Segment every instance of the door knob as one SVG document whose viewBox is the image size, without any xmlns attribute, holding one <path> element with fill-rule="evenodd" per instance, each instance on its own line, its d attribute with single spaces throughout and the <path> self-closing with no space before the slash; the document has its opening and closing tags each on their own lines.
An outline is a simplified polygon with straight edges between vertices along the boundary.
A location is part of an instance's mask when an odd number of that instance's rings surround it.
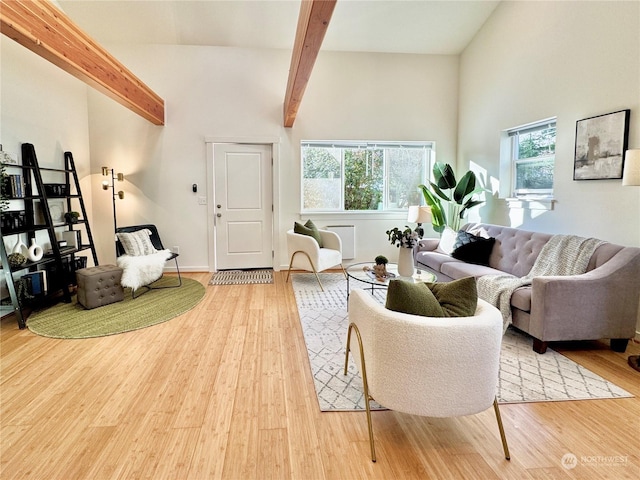
<svg viewBox="0 0 640 480">
<path fill-rule="evenodd" d="M 215 206 L 219 209 L 222 207 L 220 206 L 222 205 L 218 204 Z"/>
<path fill-rule="evenodd" d="M 218 218 L 222 216 L 221 213 L 219 213 L 216 215 Z"/>
</svg>

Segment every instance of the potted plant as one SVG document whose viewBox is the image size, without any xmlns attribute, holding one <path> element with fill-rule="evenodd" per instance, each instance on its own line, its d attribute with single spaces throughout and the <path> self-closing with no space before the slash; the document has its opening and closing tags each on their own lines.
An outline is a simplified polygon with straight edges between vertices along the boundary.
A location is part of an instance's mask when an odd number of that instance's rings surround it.
<svg viewBox="0 0 640 480">
<path fill-rule="evenodd" d="M 401 230 L 396 227 L 386 232 L 391 243 L 400 249 L 398 263 L 398 272 L 400 276 L 406 277 L 413 276 L 414 270 L 413 247 L 416 245 L 420 238 L 417 232 L 413 231 L 410 227 L 406 226 L 405 230 Z"/>
<path fill-rule="evenodd" d="M 485 191 L 484 187 L 476 187 L 477 181 L 475 173 L 469 170 L 457 181 L 452 168 L 449 164 L 437 162 L 433 166 L 434 182 L 430 182 L 429 187 L 425 185 L 419 185 L 427 205 L 431 208 L 432 218 L 432 224 L 435 231 L 442 232 L 448 226 L 457 232 L 460 227 L 461 220 L 469 209 L 485 202 L 474 198 L 475 195 Z"/>
<path fill-rule="evenodd" d="M 80 215 L 78 212 L 74 211 L 68 211 L 70 212 L 66 212 L 64 216 L 67 223 L 72 224 L 73 224 L 77 223 Z"/>
</svg>

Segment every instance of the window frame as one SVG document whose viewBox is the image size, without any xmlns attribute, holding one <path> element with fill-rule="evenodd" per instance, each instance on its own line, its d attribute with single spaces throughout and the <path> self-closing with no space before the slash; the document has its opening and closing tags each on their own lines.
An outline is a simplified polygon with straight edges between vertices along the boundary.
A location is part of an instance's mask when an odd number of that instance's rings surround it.
<svg viewBox="0 0 640 480">
<path fill-rule="evenodd" d="M 553 154 L 521 159 L 519 158 L 519 136 L 523 134 L 544 130 L 551 127 L 556 128 L 555 139 L 557 142 L 557 117 L 551 117 L 546 119 L 507 129 L 502 134 L 506 138 L 508 145 L 509 183 L 509 197 L 522 200 L 533 199 L 554 199 L 554 188 L 538 189 L 517 189 L 517 166 L 519 165 L 553 159 L 554 169 L 556 156 L 555 149 Z"/>
<path fill-rule="evenodd" d="M 383 154 L 383 166 L 382 209 L 358 210 L 348 210 L 344 209 L 346 180 L 345 169 L 345 149 L 379 149 L 398 148 L 419 149 L 425 151 L 424 177 L 418 183 L 427 183 L 430 178 L 430 174 L 435 158 L 435 141 L 363 141 L 341 140 L 301 140 L 300 145 L 300 213 L 307 214 L 334 214 L 338 215 L 351 214 L 373 214 L 406 212 L 408 207 L 389 208 L 388 202 L 390 185 L 389 178 L 392 161 L 388 161 L 386 150 Z M 306 147 L 335 148 L 340 149 L 340 208 L 332 209 L 327 208 L 315 209 L 305 208 L 305 199 L 304 154 L 302 150 Z M 419 203 L 423 203 L 422 197 Z"/>
</svg>

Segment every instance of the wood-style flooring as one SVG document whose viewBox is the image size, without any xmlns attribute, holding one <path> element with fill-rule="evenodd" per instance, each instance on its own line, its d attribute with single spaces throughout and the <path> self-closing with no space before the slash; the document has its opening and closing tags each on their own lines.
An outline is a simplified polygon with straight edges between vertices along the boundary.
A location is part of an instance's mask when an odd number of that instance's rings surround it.
<svg viewBox="0 0 640 480">
<path fill-rule="evenodd" d="M 627 366 L 627 355 L 640 352 L 636 342 L 623 354 L 612 352 L 604 342 L 585 342 L 550 345 L 582 365 L 634 394 L 637 398 L 502 405 L 501 410 L 512 459 L 505 461 L 493 410 L 473 416 L 447 419 L 420 418 L 389 411 L 373 412 L 378 462 L 370 462 L 365 413 L 356 412 L 319 412 L 291 283 L 285 283 L 285 274 L 276 271 L 273 285 L 207 286 L 205 299 L 190 312 L 160 325 L 120 335 L 84 340 L 59 340 L 40 337 L 27 330 L 19 330 L 13 318 L 4 318 L 0 326 L 1 382 L 0 479 L 14 479 L 302 479 L 640 479 L 640 373 Z M 206 285 L 210 274 L 186 274 Z"/>
</svg>

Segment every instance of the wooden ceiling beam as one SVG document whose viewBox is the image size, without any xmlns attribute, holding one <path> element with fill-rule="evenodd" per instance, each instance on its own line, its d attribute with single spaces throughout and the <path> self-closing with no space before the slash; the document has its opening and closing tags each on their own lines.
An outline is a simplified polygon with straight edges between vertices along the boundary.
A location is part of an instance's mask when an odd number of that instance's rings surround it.
<svg viewBox="0 0 640 480">
<path fill-rule="evenodd" d="M 302 0 L 292 57 L 284 105 L 284 127 L 292 127 L 294 122 L 305 90 L 327 29 L 337 0 Z"/>
<path fill-rule="evenodd" d="M 164 125 L 164 100 L 155 93 L 123 65 L 77 26 L 72 20 L 50 2 L 45 0 L 0 0 L 0 32 L 79 79 L 97 89 L 144 118 L 156 125 Z"/>
</svg>

